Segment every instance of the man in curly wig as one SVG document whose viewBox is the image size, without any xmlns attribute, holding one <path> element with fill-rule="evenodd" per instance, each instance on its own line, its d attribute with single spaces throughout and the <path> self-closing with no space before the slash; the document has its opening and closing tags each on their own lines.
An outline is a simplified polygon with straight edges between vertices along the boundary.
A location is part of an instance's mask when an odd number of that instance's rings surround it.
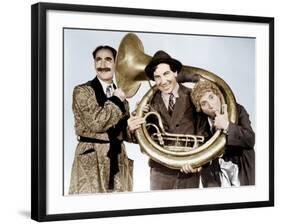
<svg viewBox="0 0 281 224">
<path fill-rule="evenodd" d="M 228 117 L 227 106 L 226 104 L 222 105 L 221 100 L 222 95 L 218 87 L 213 83 L 209 81 L 199 81 L 194 87 L 191 94 L 191 98 L 197 112 L 201 113 L 203 118 L 201 122 L 203 122 L 205 126 L 206 132 L 209 132 L 209 137 L 213 134 L 215 130 L 221 129 L 226 136 L 226 147 L 224 155 L 222 157 L 212 161 L 213 165 L 211 166 L 207 166 L 201 170 L 201 174 L 203 186 L 209 186 L 206 182 L 210 181 L 210 176 L 217 180 L 219 186 L 230 186 L 251 185 L 255 185 L 255 154 L 254 150 L 255 138 L 255 134 L 251 126 L 248 113 L 242 105 L 236 104 L 238 119 L 237 124 L 231 122 Z M 188 163 L 182 167 L 183 172 L 185 172 L 188 165 Z M 218 164 L 217 169 L 212 169 L 216 163 Z"/>
</svg>

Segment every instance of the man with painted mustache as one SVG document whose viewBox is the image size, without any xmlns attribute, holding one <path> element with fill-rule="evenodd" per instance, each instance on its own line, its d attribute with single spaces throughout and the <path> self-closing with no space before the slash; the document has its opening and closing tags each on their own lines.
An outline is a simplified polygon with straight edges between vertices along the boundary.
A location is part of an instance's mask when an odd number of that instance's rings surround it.
<svg viewBox="0 0 281 224">
<path fill-rule="evenodd" d="M 73 162 L 69 192 L 69 194 L 77 194 L 103 192 L 124 191 L 132 191 L 133 185 L 133 161 L 128 158 L 123 141 L 123 140 L 130 141 L 130 134 L 127 130 L 127 120 L 129 117 L 129 108 L 124 92 L 116 87 L 113 82 L 113 78 L 115 71 L 116 50 L 109 46 L 99 46 L 93 51 L 94 65 L 96 73 L 96 77 L 92 80 L 75 87 L 73 93 L 73 105 L 72 105 L 75 121 L 75 130 L 78 142 Z"/>
</svg>

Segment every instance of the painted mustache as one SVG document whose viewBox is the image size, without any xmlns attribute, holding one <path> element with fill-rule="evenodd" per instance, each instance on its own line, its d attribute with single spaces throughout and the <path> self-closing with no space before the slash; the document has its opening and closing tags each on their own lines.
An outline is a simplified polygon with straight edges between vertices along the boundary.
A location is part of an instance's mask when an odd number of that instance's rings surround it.
<svg viewBox="0 0 281 224">
<path fill-rule="evenodd" d="M 97 68 L 97 71 L 102 72 L 106 72 L 111 71 L 111 69 L 107 67 L 105 68 Z"/>
</svg>

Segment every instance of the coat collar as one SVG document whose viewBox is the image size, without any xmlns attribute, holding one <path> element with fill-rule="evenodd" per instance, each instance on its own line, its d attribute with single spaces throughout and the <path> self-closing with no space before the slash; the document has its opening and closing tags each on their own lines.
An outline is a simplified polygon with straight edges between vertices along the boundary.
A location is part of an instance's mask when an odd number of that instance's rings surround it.
<svg viewBox="0 0 281 224">
<path fill-rule="evenodd" d="M 103 106 L 104 104 L 107 100 L 107 98 L 104 92 L 101 84 L 97 77 L 95 77 L 90 83 L 90 85 L 93 89 L 95 93 L 97 102 L 98 102 L 99 106 Z"/>
<path fill-rule="evenodd" d="M 99 106 L 103 106 L 104 104 L 107 100 L 107 98 L 104 92 L 102 85 L 97 77 L 95 77 L 91 82 L 90 80 L 90 85 L 94 91 L 96 96 L 96 99 L 99 105 Z M 113 82 L 113 88 L 116 89 L 116 86 Z"/>
</svg>

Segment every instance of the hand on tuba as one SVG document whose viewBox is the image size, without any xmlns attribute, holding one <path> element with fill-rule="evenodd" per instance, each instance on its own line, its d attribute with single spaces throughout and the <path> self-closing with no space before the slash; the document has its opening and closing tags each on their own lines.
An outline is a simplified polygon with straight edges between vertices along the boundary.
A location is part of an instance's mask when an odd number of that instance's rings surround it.
<svg viewBox="0 0 281 224">
<path fill-rule="evenodd" d="M 145 123 L 145 118 L 141 117 L 136 115 L 136 109 L 131 113 L 130 119 L 129 117 L 128 122 L 128 126 L 131 133 L 132 131 L 132 133 L 139 128 L 140 128 L 143 123 Z M 151 105 L 147 104 L 142 108 L 144 109 L 142 109 L 144 113 L 148 113 L 150 110 L 150 106 Z M 139 102 L 137 102 L 136 107 L 137 108 L 139 106 Z"/>
<path fill-rule="evenodd" d="M 194 168 L 188 163 L 187 163 L 185 164 L 184 164 L 180 170 L 182 172 L 187 174 L 190 173 L 196 173 L 201 171 L 202 167 Z"/>
<path fill-rule="evenodd" d="M 151 109 L 150 105 L 148 104 L 147 104 L 142 108 L 142 112 L 145 114 L 148 113 Z M 139 105 L 139 102 L 136 103 L 136 109 L 130 114 L 133 116 L 135 116 L 137 112 L 136 112 Z"/>
<path fill-rule="evenodd" d="M 143 113 L 145 114 L 149 112 L 150 110 L 151 112 L 151 106 L 148 104 L 146 104 L 142 109 Z"/>
<path fill-rule="evenodd" d="M 139 116 L 135 115 L 131 115 L 129 119 L 128 118 L 128 123 L 129 131 L 133 133 L 136 130 L 141 127 L 142 124 L 145 123 L 145 119 Z"/>
</svg>

